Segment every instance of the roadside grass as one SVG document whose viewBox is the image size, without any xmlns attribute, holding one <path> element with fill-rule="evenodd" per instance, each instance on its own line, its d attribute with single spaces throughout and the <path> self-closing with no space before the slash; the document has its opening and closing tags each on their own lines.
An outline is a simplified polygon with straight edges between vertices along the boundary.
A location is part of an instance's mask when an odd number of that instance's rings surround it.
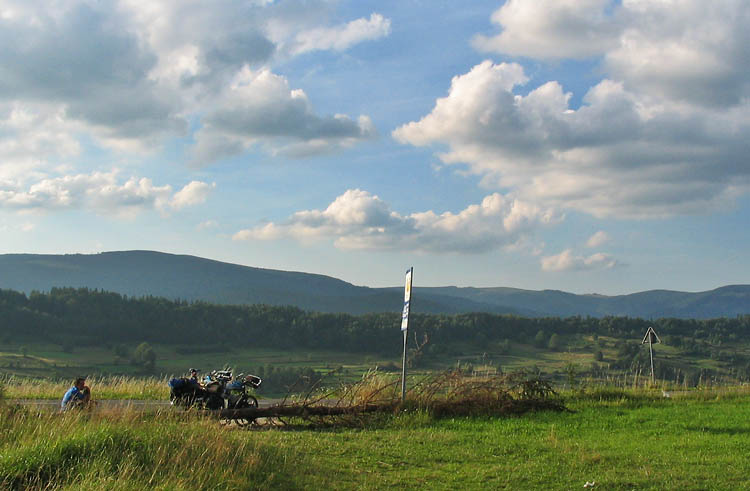
<svg viewBox="0 0 750 491">
<path fill-rule="evenodd" d="M 86 382 L 91 388 L 95 399 L 124 399 L 147 400 L 165 400 L 170 396 L 166 378 L 145 377 L 110 376 L 90 377 Z M 4 387 L 5 399 L 61 399 L 63 394 L 72 386 L 73 379 L 48 379 L 8 376 L 0 377 L 0 386 Z"/>
<path fill-rule="evenodd" d="M 460 417 L 437 419 L 419 411 L 387 416 L 356 427 L 319 427 L 297 424 L 270 429 L 254 427 L 239 429 L 187 412 L 138 413 L 126 410 L 86 413 L 40 414 L 6 405 L 0 407 L 0 488 L 77 489 L 384 489 L 575 489 L 593 480 L 600 489 L 732 489 L 745 487 L 750 470 L 750 391 L 745 387 L 698 391 L 665 399 L 659 391 L 611 389 L 567 394 L 570 412 L 536 412 L 517 417 Z"/>
<path fill-rule="evenodd" d="M 169 413 L 161 412 L 146 414 L 125 410 L 85 413 L 45 414 L 5 405 L 0 411 L 0 489 L 194 489 L 267 489 L 271 487 L 284 488 L 291 470 L 285 459 L 294 455 L 293 449 L 286 449 L 282 455 L 275 449 L 220 426 L 216 421 L 195 417 L 188 413 Z"/>
</svg>

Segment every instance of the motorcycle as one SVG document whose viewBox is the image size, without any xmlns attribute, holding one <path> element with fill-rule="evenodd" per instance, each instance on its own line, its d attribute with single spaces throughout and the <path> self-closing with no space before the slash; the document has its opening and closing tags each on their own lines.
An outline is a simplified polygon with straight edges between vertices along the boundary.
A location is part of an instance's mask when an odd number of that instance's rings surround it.
<svg viewBox="0 0 750 491">
<path fill-rule="evenodd" d="M 224 393 L 227 401 L 227 409 L 258 408 L 258 401 L 256 397 L 248 392 L 248 389 L 256 389 L 262 384 L 262 379 L 254 375 L 246 375 L 240 374 L 231 382 L 226 385 Z M 241 426 L 254 422 L 254 418 L 240 418 L 234 421 Z"/>
<path fill-rule="evenodd" d="M 224 409 L 226 406 L 225 400 L 227 397 L 226 388 L 227 384 L 232 380 L 232 374 L 231 367 L 223 370 L 214 370 L 204 378 L 204 389 L 208 395 L 208 401 L 205 407 L 211 410 Z"/>
<path fill-rule="evenodd" d="M 171 379 L 168 383 L 170 387 L 170 404 L 177 407 L 216 410 L 225 408 L 224 393 L 224 388 L 227 381 L 231 379 L 231 370 L 227 376 L 227 370 L 221 371 L 213 371 L 204 378 L 204 384 L 199 383 L 196 379 L 184 377 Z"/>
<path fill-rule="evenodd" d="M 254 407 L 258 407 L 258 402 L 256 397 L 248 392 L 248 388 L 253 389 L 258 389 L 262 382 L 262 378 L 252 375 L 239 374 L 232 382 L 227 384 L 225 388 L 225 392 L 227 400 L 227 407 L 230 409 L 237 409 Z"/>
<path fill-rule="evenodd" d="M 199 384 L 196 380 L 185 378 L 170 380 L 170 404 L 187 408 L 194 407 L 212 410 L 229 409 L 237 409 L 258 407 L 258 402 L 254 395 L 248 393 L 248 389 L 257 389 L 261 384 L 261 378 L 253 375 L 246 375 L 241 374 L 233 380 L 231 367 L 223 370 L 214 370 L 204 377 L 203 384 Z M 253 420 L 242 420 L 247 424 Z"/>
</svg>

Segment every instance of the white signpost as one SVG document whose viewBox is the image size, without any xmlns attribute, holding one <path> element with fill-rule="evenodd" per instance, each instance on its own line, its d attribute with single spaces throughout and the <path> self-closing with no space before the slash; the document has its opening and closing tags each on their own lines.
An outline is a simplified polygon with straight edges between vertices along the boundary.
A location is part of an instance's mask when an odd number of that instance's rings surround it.
<svg viewBox="0 0 750 491">
<path fill-rule="evenodd" d="M 659 344 L 660 340 L 655 332 L 652 327 L 649 327 L 642 341 L 642 345 L 648 343 L 649 347 L 651 368 L 651 384 L 654 385 L 654 370 L 653 355 L 652 344 Z"/>
<path fill-rule="evenodd" d="M 408 324 L 410 311 L 411 292 L 412 286 L 413 266 L 406 271 L 405 283 L 404 304 L 402 314 L 401 329 L 403 333 L 403 346 L 402 369 L 402 382 L 401 386 L 402 392 L 402 401 L 405 401 L 406 393 L 406 368 Z"/>
</svg>

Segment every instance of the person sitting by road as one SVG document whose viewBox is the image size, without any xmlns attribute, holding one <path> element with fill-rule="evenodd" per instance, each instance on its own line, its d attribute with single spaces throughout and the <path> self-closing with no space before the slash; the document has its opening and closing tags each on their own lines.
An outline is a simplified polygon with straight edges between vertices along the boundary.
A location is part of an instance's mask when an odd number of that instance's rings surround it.
<svg viewBox="0 0 750 491">
<path fill-rule="evenodd" d="M 64 394 L 61 403 L 61 410 L 64 411 L 74 407 L 87 407 L 91 400 L 91 392 L 89 387 L 85 385 L 86 377 L 79 377 L 75 379 L 73 386 Z"/>
</svg>

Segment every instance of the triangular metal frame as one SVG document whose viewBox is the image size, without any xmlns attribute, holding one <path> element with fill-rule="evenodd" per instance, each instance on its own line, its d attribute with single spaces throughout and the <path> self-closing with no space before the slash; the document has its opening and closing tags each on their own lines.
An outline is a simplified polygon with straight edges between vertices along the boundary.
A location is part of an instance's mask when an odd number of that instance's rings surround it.
<svg viewBox="0 0 750 491">
<path fill-rule="evenodd" d="M 655 332 L 652 327 L 649 327 L 642 341 L 642 344 L 648 344 L 646 343 L 656 344 L 660 344 L 661 342 L 658 336 Z M 651 338 L 649 337 L 652 336 Z"/>
</svg>

